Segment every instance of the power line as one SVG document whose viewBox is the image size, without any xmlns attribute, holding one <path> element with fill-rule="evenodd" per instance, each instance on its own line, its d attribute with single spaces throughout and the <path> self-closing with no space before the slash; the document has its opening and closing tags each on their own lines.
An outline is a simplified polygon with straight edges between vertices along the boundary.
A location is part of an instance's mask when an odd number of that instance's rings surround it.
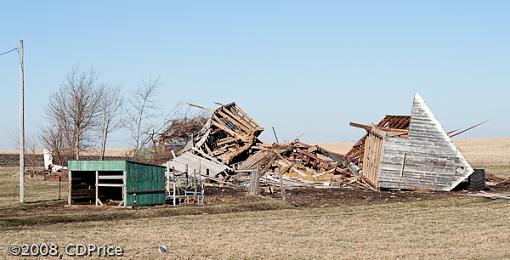
<svg viewBox="0 0 510 260">
<path fill-rule="evenodd" d="M 8 51 L 1 53 L 0 52 L 0 56 L 3 55 L 7 54 L 16 50 L 18 50 L 18 48 L 13 48 L 15 49 L 12 49 Z"/>
</svg>

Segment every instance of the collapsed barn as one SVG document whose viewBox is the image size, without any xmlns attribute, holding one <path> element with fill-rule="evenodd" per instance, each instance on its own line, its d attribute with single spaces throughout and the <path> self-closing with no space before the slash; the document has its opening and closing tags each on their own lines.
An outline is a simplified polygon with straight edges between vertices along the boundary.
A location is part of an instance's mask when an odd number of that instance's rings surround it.
<svg viewBox="0 0 510 260">
<path fill-rule="evenodd" d="M 360 139 L 346 155 L 331 152 L 319 146 L 303 144 L 297 140 L 285 143 L 264 144 L 256 138 L 264 129 L 234 103 L 217 108 L 199 133 L 195 135 L 175 159 L 169 161 L 167 166 L 177 172 L 196 173 L 213 182 L 248 186 L 253 171 L 259 172 L 260 182 L 270 185 L 284 185 L 291 187 L 355 186 L 376 189 L 422 190 L 449 191 L 470 178 L 474 171 L 450 139 L 452 133 L 446 133 L 439 122 L 418 93 L 414 99 L 411 115 L 388 115 L 376 125 L 350 124 L 366 131 L 366 135 Z"/>
<path fill-rule="evenodd" d="M 256 171 L 263 177 L 259 180 L 269 185 L 283 185 L 295 187 L 302 187 L 333 186 L 337 183 L 354 183 L 361 185 L 358 173 L 359 169 L 343 155 L 329 151 L 319 146 L 307 145 L 296 140 L 288 143 L 264 144 L 258 138 L 264 129 L 235 103 L 225 104 L 213 111 L 210 117 L 199 132 L 193 133 L 184 147 L 175 153 L 175 157 L 165 164 L 174 175 L 200 176 L 212 183 L 223 185 L 247 186 L 250 181 L 250 174 Z"/>
</svg>

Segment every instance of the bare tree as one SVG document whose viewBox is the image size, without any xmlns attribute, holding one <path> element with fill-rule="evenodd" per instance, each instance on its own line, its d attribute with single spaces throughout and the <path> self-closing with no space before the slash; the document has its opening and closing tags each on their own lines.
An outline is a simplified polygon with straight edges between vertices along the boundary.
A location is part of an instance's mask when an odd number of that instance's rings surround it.
<svg viewBox="0 0 510 260">
<path fill-rule="evenodd" d="M 123 98 L 120 94 L 120 88 L 113 88 L 109 87 L 104 90 L 103 97 L 101 101 L 101 111 L 99 131 L 101 135 L 101 160 L 104 160 L 108 137 L 110 133 L 123 127 L 123 122 L 120 117 L 122 109 Z"/>
<path fill-rule="evenodd" d="M 132 98 L 130 101 L 130 108 L 127 112 L 129 121 L 128 126 L 131 136 L 133 148 L 134 156 L 139 158 L 141 155 L 141 150 L 150 142 L 151 130 L 154 129 L 154 118 L 157 116 L 155 112 L 159 109 L 156 106 L 157 100 L 156 98 L 158 89 L 160 85 L 159 79 L 147 79 L 149 80 L 144 80 L 134 93 Z"/>
<path fill-rule="evenodd" d="M 64 132 L 61 128 L 60 130 L 58 125 L 51 125 L 46 128 L 42 130 L 41 137 L 41 141 L 45 148 L 52 152 L 53 162 L 59 165 L 64 165 L 66 161 L 70 158 L 72 158 L 72 154 L 68 153 L 70 152 L 69 146 L 66 142 L 66 138 L 64 136 Z"/>
<path fill-rule="evenodd" d="M 27 151 L 28 152 L 27 156 L 27 160 L 29 165 L 31 169 L 32 174 L 36 173 L 37 171 L 37 166 L 40 166 L 40 160 L 37 158 L 43 156 L 37 151 L 38 145 L 39 144 L 35 135 L 28 135 L 26 139 Z"/>
<path fill-rule="evenodd" d="M 73 155 L 75 159 L 80 159 L 80 151 L 93 145 L 93 130 L 98 128 L 101 109 L 101 100 L 103 99 L 105 84 L 99 82 L 97 74 L 93 69 L 87 72 L 80 72 L 75 67 L 66 77 L 60 88 L 50 98 L 49 104 L 46 112 L 51 125 L 45 132 L 49 137 L 50 144 L 57 142 L 59 146 L 67 147 L 69 153 Z"/>
</svg>

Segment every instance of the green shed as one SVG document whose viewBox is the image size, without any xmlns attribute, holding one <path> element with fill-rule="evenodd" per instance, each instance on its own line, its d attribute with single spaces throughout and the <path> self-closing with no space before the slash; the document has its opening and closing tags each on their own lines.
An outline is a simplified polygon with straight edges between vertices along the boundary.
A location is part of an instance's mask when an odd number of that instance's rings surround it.
<svg viewBox="0 0 510 260">
<path fill-rule="evenodd" d="M 124 160 L 115 160 L 101 161 L 97 160 L 89 161 L 74 160 L 68 162 L 69 182 L 69 187 L 68 204 L 73 205 L 94 204 L 97 206 L 101 206 L 105 204 L 113 204 L 126 207 L 141 206 L 161 205 L 165 203 L 165 167 L 157 165 L 146 164 Z"/>
</svg>

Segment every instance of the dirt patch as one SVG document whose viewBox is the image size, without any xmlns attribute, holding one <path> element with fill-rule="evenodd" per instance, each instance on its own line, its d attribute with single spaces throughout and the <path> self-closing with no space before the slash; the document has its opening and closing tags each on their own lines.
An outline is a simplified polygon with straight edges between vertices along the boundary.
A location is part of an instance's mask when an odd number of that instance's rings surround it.
<svg viewBox="0 0 510 260">
<path fill-rule="evenodd" d="M 459 195 L 455 193 L 423 192 L 391 192 L 387 191 L 383 192 L 379 192 L 370 190 L 356 189 L 340 189 L 299 189 L 287 191 L 287 201 L 296 207 L 313 208 L 318 207 L 366 205 L 390 203 L 439 199 Z"/>
<path fill-rule="evenodd" d="M 302 188 L 298 189 L 291 189 L 286 191 L 286 202 L 294 207 L 303 208 L 316 208 L 316 207 L 366 205 L 401 202 L 441 199 L 448 197 L 462 196 L 463 192 L 428 192 L 394 191 L 386 191 L 382 192 L 370 190 L 353 188 L 314 189 L 310 188 Z M 257 197 L 251 197 L 245 190 L 227 187 L 223 188 L 215 187 L 208 187 L 206 191 L 206 196 L 208 204 L 212 205 L 226 203 L 258 202 L 270 199 L 277 200 L 281 200 L 281 195 L 278 188 L 273 194 L 263 193 Z"/>
</svg>

